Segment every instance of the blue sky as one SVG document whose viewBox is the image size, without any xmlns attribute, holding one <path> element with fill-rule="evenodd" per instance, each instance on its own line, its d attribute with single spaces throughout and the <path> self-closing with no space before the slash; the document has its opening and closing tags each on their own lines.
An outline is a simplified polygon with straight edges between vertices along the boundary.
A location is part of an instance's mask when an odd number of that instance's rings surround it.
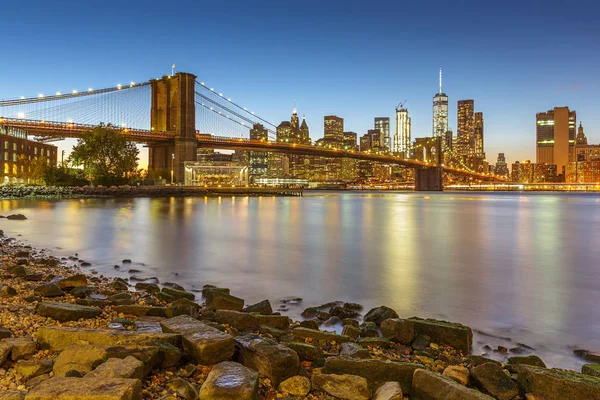
<svg viewBox="0 0 600 400">
<path fill-rule="evenodd" d="M 112 86 L 120 82 L 139 81 L 169 73 L 173 61 L 178 70 L 195 73 L 201 80 L 272 122 L 288 119 L 295 101 L 300 114 L 306 114 L 313 140 L 323 136 L 323 115 L 336 114 L 345 118 L 345 129 L 363 134 L 372 127 L 374 116 L 394 116 L 394 107 L 405 98 L 412 120 L 413 138 L 431 135 L 431 99 L 437 90 L 438 68 L 444 69 L 444 90 L 450 98 L 450 127 L 456 132 L 456 100 L 474 98 L 476 110 L 485 113 L 485 150 L 491 163 L 499 152 L 505 152 L 509 161 L 535 158 L 535 113 L 566 104 L 576 110 L 591 143 L 600 143 L 600 80 L 598 76 L 600 61 L 600 6 L 595 1 L 432 1 L 423 2 L 377 1 L 225 1 L 221 2 L 189 1 L 168 2 L 116 1 L 88 2 L 63 0 L 59 2 L 6 0 L 2 5 L 2 55 L 0 59 L 0 98 Z"/>
</svg>

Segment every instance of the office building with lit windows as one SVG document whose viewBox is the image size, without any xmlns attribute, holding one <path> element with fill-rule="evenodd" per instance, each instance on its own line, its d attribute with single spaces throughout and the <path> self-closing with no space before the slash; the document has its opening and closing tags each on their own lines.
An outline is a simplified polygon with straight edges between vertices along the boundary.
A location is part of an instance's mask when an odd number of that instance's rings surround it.
<svg viewBox="0 0 600 400">
<path fill-rule="evenodd" d="M 324 116 L 324 145 L 328 147 L 338 148 L 342 148 L 344 140 L 344 122 L 343 118 L 331 115 L 327 116 Z"/>
<path fill-rule="evenodd" d="M 381 147 L 384 149 L 391 150 L 392 146 L 391 144 L 390 129 L 390 117 L 375 117 L 374 122 L 374 129 L 379 130 L 381 134 Z"/>
<path fill-rule="evenodd" d="M 442 90 L 442 71 L 440 68 L 439 85 L 439 92 L 434 95 L 433 100 L 433 111 L 432 132 L 432 136 L 437 137 L 443 137 L 448 130 L 448 97 Z"/>
<path fill-rule="evenodd" d="M 268 152 L 257 152 L 253 151 L 249 153 L 249 176 L 250 182 L 254 182 L 254 180 L 266 176 L 268 169 Z M 268 139 L 268 132 L 262 124 L 254 124 L 253 128 L 250 131 L 250 140 L 267 141 Z"/>
<path fill-rule="evenodd" d="M 576 120 L 576 111 L 570 111 L 568 107 L 556 107 L 552 110 L 536 114 L 536 163 L 541 164 L 557 165 L 558 174 L 564 176 L 566 165 L 571 161 L 576 161 L 575 156 Z"/>
<path fill-rule="evenodd" d="M 411 119 L 409 116 L 408 110 L 404 108 L 400 108 L 396 110 L 396 130 L 394 144 L 394 153 L 404 153 L 405 157 L 409 157 L 410 153 L 411 143 Z"/>
<path fill-rule="evenodd" d="M 32 165 L 32 161 L 39 158 L 45 158 L 48 165 L 56 166 L 58 151 L 56 146 L 50 145 L 27 139 L 27 133 L 20 129 L 0 126 L 0 148 L 3 154 L 0 160 L 0 170 L 3 174 L 3 182 L 27 182 L 28 176 L 31 172 Z"/>
<path fill-rule="evenodd" d="M 459 100 L 457 110 L 457 140 L 458 148 L 456 149 L 458 154 L 463 157 L 469 157 L 475 155 L 474 115 L 474 102 L 471 98 L 467 100 Z"/>
</svg>

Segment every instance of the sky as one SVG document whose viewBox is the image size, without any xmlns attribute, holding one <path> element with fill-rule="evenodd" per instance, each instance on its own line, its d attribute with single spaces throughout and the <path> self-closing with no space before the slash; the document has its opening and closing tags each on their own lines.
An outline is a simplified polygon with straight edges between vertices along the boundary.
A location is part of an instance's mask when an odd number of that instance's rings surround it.
<svg viewBox="0 0 600 400">
<path fill-rule="evenodd" d="M 389 116 L 394 126 L 396 104 L 405 100 L 412 122 L 412 138 L 431 136 L 432 98 L 438 90 L 438 70 L 443 67 L 443 90 L 449 97 L 449 127 L 456 133 L 456 101 L 474 98 L 476 111 L 483 111 L 485 124 L 485 150 L 489 161 L 494 164 L 498 152 L 505 152 L 508 162 L 535 158 L 535 114 L 562 105 L 577 111 L 577 121 L 582 121 L 589 143 L 600 143 L 600 68 L 600 1 L 500 1 L 322 1 L 144 1 L 3 1 L 1 11 L 0 99 L 79 89 L 108 87 L 125 82 L 138 82 L 170 73 L 173 62 L 179 71 L 195 73 L 199 80 L 275 124 L 289 119 L 295 103 L 300 115 L 305 114 L 313 141 L 323 136 L 323 115 L 335 114 L 345 119 L 345 130 L 363 134 L 373 127 L 373 117 Z M 73 143 L 64 141 L 59 147 L 68 149 Z"/>
</svg>

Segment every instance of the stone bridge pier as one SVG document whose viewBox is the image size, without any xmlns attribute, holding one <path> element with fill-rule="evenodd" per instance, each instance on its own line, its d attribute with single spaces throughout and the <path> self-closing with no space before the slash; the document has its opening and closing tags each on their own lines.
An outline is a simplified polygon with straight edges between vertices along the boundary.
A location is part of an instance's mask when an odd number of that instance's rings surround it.
<svg viewBox="0 0 600 400">
<path fill-rule="evenodd" d="M 422 168 L 414 170 L 415 184 L 415 191 L 443 191 L 442 168 L 440 167 L 432 167 L 428 168 Z"/>
</svg>

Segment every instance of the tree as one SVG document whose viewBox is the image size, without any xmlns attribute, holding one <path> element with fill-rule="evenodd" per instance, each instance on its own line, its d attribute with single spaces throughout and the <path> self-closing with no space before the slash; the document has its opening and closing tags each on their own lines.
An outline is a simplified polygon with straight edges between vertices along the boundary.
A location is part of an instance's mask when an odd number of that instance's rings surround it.
<svg viewBox="0 0 600 400">
<path fill-rule="evenodd" d="M 74 147 L 69 159 L 70 163 L 74 166 L 82 166 L 86 176 L 93 184 L 108 185 L 115 185 L 127 183 L 136 173 L 139 151 L 134 143 L 129 141 L 110 124 L 106 125 L 102 124 L 82 136 Z"/>
<path fill-rule="evenodd" d="M 24 180 L 28 183 L 35 184 L 43 184 L 46 171 L 49 167 L 49 163 L 48 158 L 43 156 L 33 158 L 30 162 L 25 155 L 21 155 L 18 157 L 18 161 L 21 167 L 23 167 L 23 171 L 21 175 Z"/>
</svg>

